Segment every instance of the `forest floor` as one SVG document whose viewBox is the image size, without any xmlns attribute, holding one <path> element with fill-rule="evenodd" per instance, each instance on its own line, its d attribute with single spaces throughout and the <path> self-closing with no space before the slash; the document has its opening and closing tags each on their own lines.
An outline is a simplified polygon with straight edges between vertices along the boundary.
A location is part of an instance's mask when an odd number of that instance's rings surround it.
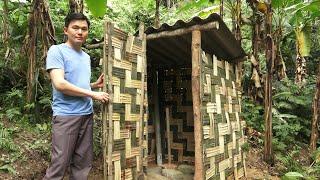
<svg viewBox="0 0 320 180">
<path fill-rule="evenodd" d="M 13 142 L 17 144 L 19 148 L 18 152 L 12 153 L 7 152 L 0 149 L 1 158 L 0 161 L 0 167 L 4 166 L 5 162 L 14 169 L 15 173 L 9 173 L 8 170 L 9 170 L 7 165 L 7 169 L 0 169 L 0 180 L 9 179 L 15 180 L 20 179 L 24 179 L 28 180 L 35 179 L 35 180 L 42 179 L 49 164 L 50 158 L 48 152 L 50 149 L 50 132 L 45 136 L 39 134 L 28 130 L 29 129 L 19 128 L 14 135 Z M 247 154 L 246 167 L 247 175 L 247 179 L 270 179 L 275 180 L 279 179 L 280 174 L 276 168 L 270 166 L 262 160 L 262 149 L 257 147 L 252 149 L 252 146 Z M 90 173 L 89 180 L 98 180 L 103 179 L 103 168 L 102 157 L 95 157 L 92 171 Z M 12 124 L 4 122 L 4 126 L 9 128 Z M 276 167 L 282 166 L 278 164 L 276 164 Z"/>
</svg>

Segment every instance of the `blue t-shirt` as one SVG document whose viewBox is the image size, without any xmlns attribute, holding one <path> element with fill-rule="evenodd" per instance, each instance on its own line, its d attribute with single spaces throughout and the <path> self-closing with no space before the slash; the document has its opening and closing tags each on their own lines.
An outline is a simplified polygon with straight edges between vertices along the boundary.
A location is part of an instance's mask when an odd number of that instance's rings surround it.
<svg viewBox="0 0 320 180">
<path fill-rule="evenodd" d="M 51 46 L 49 50 L 47 55 L 46 66 L 46 70 L 55 69 L 64 69 L 64 76 L 65 80 L 78 87 L 85 89 L 91 90 L 90 83 L 91 75 L 90 56 L 82 50 L 79 52 L 65 44 Z M 53 116 L 58 115 L 85 115 L 93 113 L 92 99 L 89 97 L 81 97 L 71 96 L 64 94 L 56 89 L 53 85 L 53 102 L 52 104 Z"/>
</svg>

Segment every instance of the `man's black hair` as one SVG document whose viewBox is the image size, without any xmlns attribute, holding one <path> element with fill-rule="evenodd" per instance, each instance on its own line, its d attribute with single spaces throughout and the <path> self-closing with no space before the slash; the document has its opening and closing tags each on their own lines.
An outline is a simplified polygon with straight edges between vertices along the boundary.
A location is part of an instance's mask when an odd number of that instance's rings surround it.
<svg viewBox="0 0 320 180">
<path fill-rule="evenodd" d="M 70 13 L 66 16 L 65 21 L 65 27 L 68 27 L 71 21 L 78 20 L 85 20 L 87 23 L 89 28 L 90 26 L 90 22 L 89 20 L 84 14 L 80 13 Z"/>
</svg>

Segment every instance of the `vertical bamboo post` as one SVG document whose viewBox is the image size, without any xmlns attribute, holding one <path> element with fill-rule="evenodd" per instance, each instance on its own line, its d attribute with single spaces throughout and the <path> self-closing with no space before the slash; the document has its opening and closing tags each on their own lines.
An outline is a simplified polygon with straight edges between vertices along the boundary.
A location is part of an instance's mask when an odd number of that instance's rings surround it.
<svg viewBox="0 0 320 180">
<path fill-rule="evenodd" d="M 166 107 L 166 126 L 167 136 L 167 140 L 168 156 L 168 162 L 170 168 L 171 165 L 171 143 L 170 128 L 170 120 L 169 107 Z"/>
<path fill-rule="evenodd" d="M 195 172 L 194 179 L 197 180 L 204 179 L 203 164 L 203 156 L 202 133 L 203 135 L 202 129 L 201 108 L 201 103 L 200 94 L 201 96 L 200 87 L 200 77 L 201 67 L 200 69 L 201 63 L 200 53 L 201 43 L 201 32 L 198 30 L 194 30 L 192 33 L 192 48 L 191 46 L 192 54 L 192 91 L 193 103 L 194 125 L 195 149 Z"/>
<path fill-rule="evenodd" d="M 108 82 L 108 86 L 107 86 L 110 99 L 108 103 L 107 110 L 108 114 L 107 118 L 108 116 L 108 145 L 107 143 L 108 149 L 107 153 L 108 167 L 108 180 L 112 180 L 113 178 L 113 167 L 112 161 L 113 141 L 113 123 L 112 119 L 113 109 L 113 94 L 112 83 L 113 85 L 112 78 L 112 69 L 113 63 L 112 48 L 112 40 L 113 28 L 113 24 L 109 22 L 108 21 L 106 25 L 107 31 L 108 50 L 107 67 Z"/>
<path fill-rule="evenodd" d="M 139 30 L 139 37 L 142 41 L 142 63 L 141 82 L 141 90 L 140 117 L 139 126 L 140 124 L 139 131 L 139 139 L 140 157 L 139 165 L 140 167 L 140 173 L 143 174 L 143 151 L 144 133 L 144 110 L 145 86 L 145 73 L 146 67 L 145 69 L 146 63 L 146 36 L 144 32 L 144 27 L 143 23 L 140 23 Z"/>
<path fill-rule="evenodd" d="M 107 157 L 107 145 L 106 147 L 107 141 L 107 108 L 106 104 L 102 104 L 101 108 L 102 116 L 102 121 L 103 125 L 102 132 L 102 138 L 103 156 L 103 164 L 104 176 L 104 180 L 107 180 L 107 161 L 106 163 Z M 107 54 L 106 50 L 107 50 L 106 46 L 107 36 L 106 32 L 107 30 L 107 22 L 105 22 L 104 33 L 104 38 L 103 53 L 103 57 L 102 70 L 105 75 L 107 75 Z M 105 92 L 107 91 L 107 85 L 106 81 L 104 81 L 102 90 Z"/>
<path fill-rule="evenodd" d="M 153 74 L 153 91 L 152 93 L 154 105 L 154 121 L 156 141 L 156 150 L 157 158 L 156 158 L 158 167 L 159 166 L 162 165 L 162 151 L 161 142 L 160 123 L 160 118 L 159 101 L 158 82 L 158 74 L 154 68 L 152 72 Z"/>
</svg>

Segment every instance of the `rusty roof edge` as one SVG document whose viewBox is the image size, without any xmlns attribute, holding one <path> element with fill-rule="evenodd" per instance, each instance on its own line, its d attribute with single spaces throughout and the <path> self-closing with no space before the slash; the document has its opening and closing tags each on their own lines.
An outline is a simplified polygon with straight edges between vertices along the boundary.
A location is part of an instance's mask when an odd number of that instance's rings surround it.
<svg viewBox="0 0 320 180">
<path fill-rule="evenodd" d="M 151 34 L 160 32 L 164 31 L 173 30 L 190 26 L 200 23 L 201 25 L 213 21 L 217 21 L 222 22 L 224 23 L 219 15 L 215 13 L 211 14 L 207 17 L 208 18 L 203 19 L 197 16 L 193 17 L 192 19 L 188 21 L 178 20 L 172 25 L 166 24 L 168 23 L 164 23 L 158 28 L 153 27 L 155 26 L 148 27 L 145 31 L 146 34 Z"/>
</svg>

